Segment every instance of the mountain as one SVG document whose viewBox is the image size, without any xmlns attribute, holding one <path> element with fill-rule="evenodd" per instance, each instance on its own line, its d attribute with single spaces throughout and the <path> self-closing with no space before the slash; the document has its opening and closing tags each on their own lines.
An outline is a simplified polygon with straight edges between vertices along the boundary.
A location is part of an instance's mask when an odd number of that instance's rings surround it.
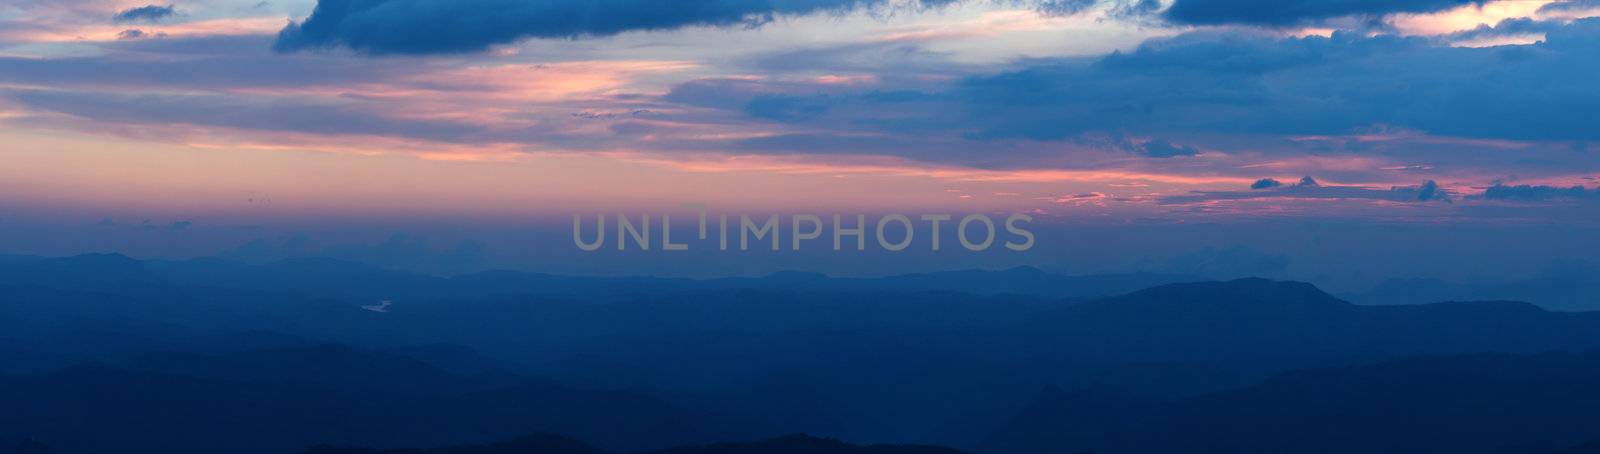
<svg viewBox="0 0 1600 454">
<path fill-rule="evenodd" d="M 754 442 L 722 443 L 701 446 L 684 447 L 637 453 L 642 454 L 962 454 L 961 451 L 933 446 L 903 445 L 874 445 L 862 446 L 845 443 L 837 440 L 800 435 L 793 435 Z M 553 435 L 540 434 L 487 445 L 438 448 L 430 449 L 401 449 L 381 450 L 319 446 L 303 452 L 302 454 L 546 454 L 617 454 L 613 452 L 594 448 L 580 442 Z"/>
<path fill-rule="evenodd" d="M 436 395 L 488 389 L 497 386 L 511 385 L 526 379 L 503 373 L 469 377 L 455 375 L 428 362 L 393 353 L 361 350 L 338 344 L 319 344 L 303 347 L 249 351 L 218 355 L 182 353 L 154 353 L 141 356 L 123 367 L 132 370 L 267 385 L 305 385 L 332 390 L 348 395 L 381 394 L 404 395 Z"/>
<path fill-rule="evenodd" d="M 646 277 L 576 277 L 512 271 L 492 271 L 444 277 L 389 270 L 362 263 L 323 258 L 296 258 L 256 265 L 215 258 L 168 261 L 140 261 L 117 254 L 92 254 L 57 258 L 10 256 L 0 262 L 0 284 L 35 285 L 65 289 L 114 289 L 141 286 L 188 286 L 299 293 L 314 296 L 358 299 L 367 302 L 400 297 L 451 297 L 520 294 L 559 296 L 585 296 L 627 294 L 651 294 L 691 290 L 782 289 L 822 292 L 859 292 L 948 291 L 987 295 L 1007 293 L 1059 298 L 1083 298 L 1119 294 L 1161 284 L 1198 280 L 1189 276 L 1146 273 L 1070 276 L 1049 273 L 1027 266 L 998 271 L 966 270 L 866 278 L 839 278 L 814 273 L 782 272 L 759 278 L 730 278 L 699 280 Z"/>
<path fill-rule="evenodd" d="M 46 279 L 76 261 L 66 260 L 0 279 L 0 371 L 15 380 L 41 376 L 65 366 L 102 363 L 121 373 L 218 382 L 246 389 L 306 388 L 327 394 L 364 415 L 405 403 L 445 414 L 463 414 L 482 430 L 446 424 L 447 436 L 406 446 L 498 440 L 543 428 L 613 448 L 608 442 L 646 442 L 726 440 L 728 433 L 807 433 L 846 439 L 970 448 L 995 433 L 1050 385 L 1075 394 L 1087 388 L 1118 399 L 1099 404 L 1111 408 L 1131 403 L 1160 404 L 1249 386 L 1289 370 L 1354 366 L 1415 356 L 1484 353 L 1532 354 L 1600 348 L 1600 314 L 1551 312 L 1526 303 L 1486 301 L 1387 306 L 1352 305 L 1309 284 L 1258 279 L 1167 284 L 1107 297 L 1054 297 L 1003 291 L 1015 282 L 1041 293 L 1083 287 L 1078 280 L 1029 269 L 946 273 L 860 280 L 792 273 L 756 278 L 699 281 L 644 278 L 575 278 L 517 273 L 491 273 L 448 278 L 422 277 L 334 261 L 257 266 L 218 261 L 143 262 L 97 256 L 88 260 L 108 278 L 88 281 Z M 597 401 L 639 410 L 640 419 L 608 426 L 602 411 L 564 422 L 557 410 Z M 384 414 L 367 419 L 412 429 L 429 420 Z M 392 302 L 381 311 L 365 309 L 379 293 Z M 596 425 L 637 431 L 603 437 Z M 326 348 L 328 343 L 361 346 L 348 351 Z"/>
<path fill-rule="evenodd" d="M 17 443 L 12 453 L 15 454 L 53 454 L 54 452 L 51 448 L 44 444 L 32 439 L 26 439 Z"/>
<path fill-rule="evenodd" d="M 301 452 L 301 454 L 533 454 L 610 454 L 614 452 L 595 448 L 582 442 L 557 435 L 545 434 L 536 434 L 509 440 L 480 445 L 444 447 L 427 449 L 373 449 L 327 446 L 316 446 Z"/>
<path fill-rule="evenodd" d="M 1600 313 L 1553 313 L 1525 303 L 1488 301 L 1391 306 L 1361 306 L 1342 301 L 1304 283 L 1243 279 L 1235 281 L 1164 285 L 1120 296 L 1057 308 L 1033 318 L 1016 333 L 1035 345 L 1042 361 L 1088 364 L 1192 364 L 1195 371 L 1222 370 L 1235 375 L 1234 385 L 1247 383 L 1284 369 L 1352 364 L 1419 355 L 1482 352 L 1530 353 L 1600 348 Z"/>
<path fill-rule="evenodd" d="M 75 366 L 43 374 L 0 377 L 0 439 L 35 437 L 64 453 L 113 452 L 136 453 L 210 452 L 281 453 L 320 443 L 378 446 L 435 445 L 488 441 L 534 430 L 564 434 L 596 441 L 611 449 L 645 449 L 775 433 L 758 424 L 685 409 L 638 393 L 570 387 L 545 380 L 503 376 L 461 377 L 408 357 L 335 345 L 218 355 L 152 354 L 126 365 Z"/>
<path fill-rule="evenodd" d="M 1502 300 L 1526 301 L 1551 310 L 1572 311 L 1587 311 L 1600 310 L 1600 278 L 1584 275 L 1554 275 L 1525 280 L 1504 282 L 1458 283 L 1434 279 L 1396 279 L 1384 281 L 1374 288 L 1364 292 L 1347 295 L 1354 302 L 1377 305 L 1410 304 L 1449 301 Z"/>
<path fill-rule="evenodd" d="M 1073 449 L 1105 453 L 1324 453 L 1347 452 L 1384 453 L 1425 452 L 1475 453 L 1520 452 L 1519 447 L 1546 445 L 1573 446 L 1600 437 L 1600 426 L 1593 424 L 1593 416 L 1600 407 L 1600 350 L 1582 353 L 1550 353 L 1534 355 L 1474 354 L 1406 358 L 1369 365 L 1291 371 L 1245 388 L 1162 403 L 1143 402 L 1105 393 L 1048 391 L 980 448 L 990 454 L 1055 453 Z"/>
<path fill-rule="evenodd" d="M 835 278 L 815 273 L 781 272 L 761 278 L 730 278 L 705 281 L 712 288 L 794 289 L 815 292 L 913 292 L 946 291 L 985 295 L 1013 294 L 1057 298 L 1085 298 L 1121 294 L 1157 285 L 1201 280 L 1191 276 L 1151 273 L 1136 273 L 1069 276 L 1051 273 L 1031 267 L 1023 266 L 1002 270 L 966 270 L 898 275 L 873 278 Z"/>
</svg>

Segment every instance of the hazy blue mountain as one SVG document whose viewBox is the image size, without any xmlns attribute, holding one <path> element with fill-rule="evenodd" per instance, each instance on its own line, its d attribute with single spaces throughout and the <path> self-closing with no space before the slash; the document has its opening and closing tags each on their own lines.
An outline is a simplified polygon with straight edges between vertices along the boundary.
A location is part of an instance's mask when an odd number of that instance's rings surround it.
<svg viewBox="0 0 1600 454">
<path fill-rule="evenodd" d="M 1054 453 L 1077 449 L 1103 453 L 1404 453 L 1427 452 L 1474 453 L 1519 452 L 1518 447 L 1545 445 L 1572 446 L 1600 437 L 1600 427 L 1593 418 L 1600 405 L 1600 352 L 1527 355 L 1475 354 L 1409 358 L 1353 367 L 1300 370 L 1281 374 L 1250 387 L 1157 404 L 1105 393 L 1048 391 L 981 447 L 988 454 Z"/>
<path fill-rule="evenodd" d="M 141 356 L 124 366 L 131 370 L 268 385 L 302 385 L 329 389 L 348 395 L 440 395 L 487 390 L 500 386 L 512 386 L 527 379 L 504 372 L 490 372 L 477 376 L 459 376 L 424 361 L 394 353 L 361 351 L 347 346 L 335 344 L 321 344 L 304 347 L 250 351 L 218 355 L 183 353 L 154 353 Z"/>
<path fill-rule="evenodd" d="M 732 278 L 707 281 L 710 287 L 729 288 L 779 288 L 821 292 L 904 292 L 947 291 L 986 295 L 1013 294 L 1063 298 L 1079 298 L 1114 295 L 1163 284 L 1202 280 L 1198 277 L 1170 274 L 1142 273 L 1108 274 L 1084 276 L 1068 276 L 1046 272 L 1036 268 L 1023 266 L 999 271 L 967 270 L 899 275 L 875 278 L 833 278 L 817 273 L 783 272 L 760 278 Z"/>
<path fill-rule="evenodd" d="M 519 273 L 488 273 L 450 278 L 412 275 L 330 260 L 247 266 L 219 260 L 141 262 L 109 255 L 60 259 L 7 258 L 0 274 L 0 373 L 37 388 L 38 377 L 75 370 L 69 366 L 98 362 L 178 398 L 173 379 L 212 383 L 213 398 L 305 388 L 331 399 L 305 404 L 319 411 L 381 413 L 350 429 L 372 448 L 499 440 L 544 429 L 614 449 L 606 443 L 725 440 L 740 430 L 817 434 L 855 441 L 934 444 L 968 449 L 1001 429 L 1050 385 L 1074 393 L 1096 388 L 1101 408 L 1164 403 L 1245 387 L 1292 369 L 1354 366 L 1414 356 L 1489 352 L 1523 354 L 1600 348 L 1600 313 L 1550 312 L 1525 303 L 1491 301 L 1387 306 L 1354 305 L 1307 284 L 1259 279 L 1170 284 L 1099 298 L 1058 296 L 1072 289 L 1109 289 L 1140 283 L 1144 277 L 1069 278 L 1027 269 L 848 280 L 787 272 L 767 277 L 699 281 L 644 278 L 575 278 Z M 384 426 L 429 433 L 427 419 L 396 419 L 401 404 L 462 418 L 460 425 L 442 425 L 436 438 L 405 444 L 380 444 Z M 599 412 L 561 419 L 558 408 L 596 408 L 595 400 L 620 408 L 636 406 L 641 419 L 618 425 Z M 245 434 L 276 443 L 298 431 Z M 42 426 L 0 431 L 0 437 L 35 434 Z M 607 438 L 605 430 L 660 427 Z M 623 390 L 617 401 L 585 390 Z M 118 409 L 155 421 L 187 422 Z M 96 279 L 68 278 L 77 267 Z M 1030 292 L 1005 292 L 1015 282 Z M 391 304 L 372 307 L 379 293 Z"/>
<path fill-rule="evenodd" d="M 1489 301 L 1392 306 L 1360 306 L 1341 301 L 1308 284 L 1243 278 L 1237 281 L 1166 285 L 1111 298 L 1057 308 L 1051 313 L 1032 318 L 1023 333 L 1061 357 L 1118 362 L 1195 362 L 1269 368 L 1302 367 L 1372 361 L 1410 355 L 1479 352 L 1532 352 L 1600 347 L 1600 333 L 1593 330 L 1600 322 L 1600 313 L 1560 313 L 1546 311 L 1526 303 Z"/>
<path fill-rule="evenodd" d="M 1546 276 L 1533 279 L 1507 282 L 1457 283 L 1434 279 L 1400 279 L 1388 280 L 1368 291 L 1346 295 L 1353 301 L 1363 304 L 1412 304 L 1448 301 L 1503 300 L 1525 301 L 1551 310 L 1574 311 L 1587 311 L 1600 310 L 1600 278 L 1583 275 L 1564 275 L 1560 276 Z"/>
<path fill-rule="evenodd" d="M 759 278 L 731 278 L 699 280 L 641 277 L 578 277 L 507 271 L 494 271 L 444 277 L 389 270 L 362 263 L 323 258 L 297 258 L 261 264 L 249 264 L 214 258 L 173 261 L 139 261 L 117 254 L 92 254 L 58 258 L 12 256 L 0 261 L 0 284 L 37 285 L 67 289 L 109 289 L 156 285 L 193 286 L 282 292 L 373 300 L 406 297 L 449 297 L 518 294 L 573 296 L 657 293 L 690 290 L 739 289 L 783 289 L 816 291 L 952 291 L 986 295 L 1007 293 L 1051 297 L 1093 297 L 1123 293 L 1159 284 L 1200 280 L 1190 276 L 1144 273 L 1079 276 L 1063 276 L 1024 266 L 1000 271 L 969 270 L 863 278 L 838 278 L 812 273 L 782 272 Z"/>
</svg>

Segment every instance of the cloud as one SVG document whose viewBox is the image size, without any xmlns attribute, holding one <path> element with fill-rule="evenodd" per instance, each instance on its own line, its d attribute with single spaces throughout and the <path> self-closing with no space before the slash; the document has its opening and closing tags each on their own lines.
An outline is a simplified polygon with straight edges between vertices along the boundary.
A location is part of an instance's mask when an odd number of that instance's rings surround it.
<svg viewBox="0 0 1600 454">
<path fill-rule="evenodd" d="M 1504 19 L 1494 25 L 1480 24 L 1472 29 L 1455 32 L 1442 37 L 1449 42 L 1461 42 L 1494 38 L 1536 35 L 1543 35 L 1551 31 L 1559 29 L 1565 24 L 1559 21 L 1539 20 L 1524 17 Z"/>
<path fill-rule="evenodd" d="M 1559 1 L 1546 4 L 1540 7 L 1536 12 L 1541 15 L 1553 15 L 1565 13 L 1581 12 L 1600 9 L 1600 0 L 1569 0 L 1567 1 Z"/>
<path fill-rule="evenodd" d="M 1100 4 L 1101 0 L 1042 0 L 1034 7 L 1041 13 L 1054 16 L 1061 16 L 1072 15 L 1084 12 Z"/>
<path fill-rule="evenodd" d="M 1290 172 L 1314 172 L 1344 181 L 1382 181 L 1403 164 L 1421 181 L 1429 177 L 1469 178 L 1470 168 L 1502 167 L 1527 175 L 1593 170 L 1595 165 L 1568 151 L 1569 144 L 1600 141 L 1600 120 L 1589 114 L 1600 99 L 1588 74 L 1600 73 L 1600 19 L 1563 24 L 1510 21 L 1494 27 L 1499 31 L 1548 29 L 1548 39 L 1537 44 L 1459 49 L 1444 38 L 1341 32 L 1328 36 L 1295 37 L 1249 29 L 1206 29 L 1147 41 L 1132 50 L 1103 56 L 1026 59 L 989 72 L 968 67 L 965 76 L 931 77 L 917 85 L 879 80 L 861 84 L 827 84 L 790 77 L 700 79 L 676 85 L 659 101 L 692 107 L 697 118 L 772 133 L 736 153 L 796 153 L 826 145 L 829 150 L 891 154 L 924 161 L 972 163 L 977 158 L 1023 165 L 1091 166 L 1095 156 L 1110 166 L 1114 155 L 1089 155 L 1095 149 L 1153 159 L 1194 155 L 1193 170 L 1253 156 L 1314 153 L 1362 156 L 1372 166 L 1333 168 L 1320 163 L 1332 155 L 1290 160 L 1271 158 Z M 1037 151 L 1053 147 L 1074 159 L 1055 159 Z M 1506 154 L 1509 149 L 1522 150 L 1520 158 Z M 879 73 L 895 73 L 892 63 Z"/>
<path fill-rule="evenodd" d="M 275 55 L 265 48 L 271 43 L 263 36 L 229 37 L 147 39 L 129 40 L 105 45 L 115 53 L 99 56 L 51 58 L 31 58 L 0 56 L 0 83 L 64 88 L 91 87 L 116 87 L 122 91 L 147 90 L 174 92 L 268 87 L 282 89 L 328 86 L 356 83 L 385 83 L 429 67 L 413 62 L 399 62 L 376 59 L 325 58 L 309 55 Z M 141 38 L 160 34 L 142 30 Z M 151 57 L 130 58 L 128 54 Z"/>
<path fill-rule="evenodd" d="M 118 33 L 117 39 L 122 40 L 140 39 L 146 37 L 147 33 L 139 29 L 128 29 Z"/>
<path fill-rule="evenodd" d="M 1543 185 L 1503 185 L 1498 183 L 1486 189 L 1482 195 L 1483 199 L 1499 200 L 1540 201 L 1560 199 L 1600 199 L 1600 189 L 1588 189 L 1580 185 L 1568 187 L 1559 187 Z"/>
<path fill-rule="evenodd" d="M 1176 0 L 1163 14 L 1164 18 L 1175 23 L 1197 25 L 1243 24 L 1271 26 L 1287 26 L 1347 16 L 1381 16 L 1396 13 L 1421 13 L 1441 11 L 1471 4 L 1481 5 L 1488 0 L 1353 0 L 1341 1 L 1319 0 L 1281 0 L 1265 2 L 1254 0 Z"/>
<path fill-rule="evenodd" d="M 1600 71 L 1600 19 L 1584 19 L 1549 31 L 1546 41 L 1532 45 L 1483 48 L 1453 48 L 1430 39 L 1337 32 L 1331 37 L 1282 38 L 1246 31 L 1200 31 L 1146 42 L 1131 52 L 1114 54 L 1088 62 L 1077 59 L 1040 60 L 1015 71 L 969 78 L 944 94 L 954 110 L 964 112 L 971 137 L 1061 140 L 1094 131 L 1123 131 L 1143 135 L 1178 136 L 1195 134 L 1339 135 L 1381 124 L 1442 136 L 1519 140 L 1600 140 L 1600 119 L 1588 114 L 1600 99 L 1587 75 Z"/>
<path fill-rule="evenodd" d="M 1285 185 L 1273 179 L 1261 179 L 1250 185 L 1250 189 L 1246 191 L 1194 191 L 1184 195 L 1161 197 L 1160 203 L 1170 205 L 1181 205 L 1217 201 L 1275 199 L 1320 199 L 1375 200 L 1398 202 L 1450 202 L 1452 194 L 1432 180 L 1413 186 L 1395 186 L 1385 189 L 1361 186 L 1323 185 L 1307 175 L 1294 185 Z"/>
<path fill-rule="evenodd" d="M 1428 180 L 1417 189 L 1418 200 L 1425 201 L 1439 199 L 1445 196 L 1444 192 L 1442 192 L 1434 180 Z"/>
<path fill-rule="evenodd" d="M 1142 155 L 1154 158 L 1165 158 L 1191 156 L 1198 154 L 1198 150 L 1191 146 L 1174 144 L 1165 140 L 1157 139 L 1145 143 L 1139 146 L 1137 150 Z"/>
<path fill-rule="evenodd" d="M 420 138 L 448 142 L 463 142 L 484 131 L 475 126 L 457 122 L 438 120 L 420 120 L 384 117 L 353 104 L 275 99 L 258 99 L 242 96 L 166 94 L 119 95 L 89 92 L 45 91 L 20 91 L 10 93 L 9 98 L 27 106 L 107 123 L 160 125 L 181 124 L 234 128 L 261 131 L 293 132 L 332 135 L 377 135 Z"/>
<path fill-rule="evenodd" d="M 1262 178 L 1251 184 L 1250 189 L 1267 189 L 1280 187 L 1284 184 L 1274 179 L 1268 178 Z"/>
<path fill-rule="evenodd" d="M 758 95 L 745 104 L 744 108 L 745 112 L 754 117 L 780 121 L 791 121 L 818 116 L 826 111 L 830 105 L 825 98 L 806 97 L 777 95 Z"/>
<path fill-rule="evenodd" d="M 148 5 L 144 6 L 131 8 L 120 11 L 113 15 L 112 20 L 115 23 L 146 22 L 156 22 L 173 17 L 176 13 L 174 6 L 170 5 L 163 6 L 153 5 Z"/>
<path fill-rule="evenodd" d="M 368 54 L 423 54 L 480 52 L 493 46 L 530 38 L 567 39 L 608 36 L 633 31 L 667 30 L 693 26 L 760 26 L 777 16 L 848 10 L 889 4 L 886 0 L 788 0 L 778 1 L 706 0 L 689 2 L 646 0 L 450 0 L 319 0 L 312 14 L 303 21 L 289 24 L 280 32 L 274 47 L 281 52 L 342 46 Z M 920 0 L 919 5 L 941 5 L 951 0 Z"/>
</svg>

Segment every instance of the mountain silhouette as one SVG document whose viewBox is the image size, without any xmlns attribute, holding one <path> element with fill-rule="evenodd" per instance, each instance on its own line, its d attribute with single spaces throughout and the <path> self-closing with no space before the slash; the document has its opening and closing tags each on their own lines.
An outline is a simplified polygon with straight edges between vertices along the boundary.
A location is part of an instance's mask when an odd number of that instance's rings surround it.
<svg viewBox="0 0 1600 454">
<path fill-rule="evenodd" d="M 1073 411 L 1051 413 L 1054 430 L 1088 440 L 1177 402 L 1244 389 L 1292 370 L 1356 367 L 1413 357 L 1489 353 L 1527 355 L 1600 349 L 1600 314 L 1551 312 L 1523 302 L 1490 301 L 1374 306 L 1352 304 L 1305 283 L 1252 279 L 1164 284 L 1110 296 L 1064 296 L 1083 289 L 1102 291 L 1143 282 L 1144 277 L 1065 277 L 1033 269 L 936 273 L 865 279 L 795 273 L 727 279 L 588 278 L 500 272 L 444 278 L 395 272 L 348 262 L 308 259 L 256 266 L 220 260 L 137 261 L 113 255 L 56 259 L 6 257 L 0 267 L 0 392 L 7 407 L 38 416 L 0 421 L 0 440 L 34 436 L 63 452 L 281 452 L 321 443 L 380 448 L 468 445 L 540 431 L 572 437 L 606 450 L 640 450 L 795 433 L 874 442 L 921 443 L 965 449 L 1000 440 L 1017 415 L 1043 401 L 1039 389 L 1071 397 Z M 92 425 L 69 416 L 102 413 L 110 422 Z M 365 310 L 379 298 L 393 301 L 385 313 Z M 104 278 L 73 280 L 74 267 Z M 1577 446 L 1586 439 L 1562 440 L 1545 446 Z"/>
<path fill-rule="evenodd" d="M 1545 444 L 1572 446 L 1600 437 L 1600 430 L 1591 417 L 1600 405 L 1600 351 L 1581 353 L 1551 353 L 1534 355 L 1474 354 L 1408 358 L 1368 365 L 1291 371 L 1246 388 L 1160 403 L 1143 402 L 1103 393 L 1049 391 L 982 446 L 980 452 L 997 454 L 1052 453 L 1075 449 L 1114 453 L 1211 453 L 1440 452 L 1463 453 L 1519 452 L 1511 447 Z"/>
<path fill-rule="evenodd" d="M 0 378 L 0 400 L 11 419 L 0 418 L 0 436 L 19 434 L 71 434 L 44 438 L 65 452 L 213 452 L 264 453 L 285 452 L 318 443 L 373 445 L 433 445 L 500 438 L 535 429 L 602 441 L 608 448 L 631 449 L 669 446 L 772 433 L 758 425 L 679 408 L 655 398 L 634 393 L 569 387 L 544 380 L 515 377 L 458 377 L 409 357 L 324 344 L 317 347 L 220 355 L 152 354 L 124 366 L 75 366 L 46 374 Z"/>
<path fill-rule="evenodd" d="M 13 451 L 14 454 L 53 454 L 54 452 L 50 447 L 36 440 L 30 438 L 18 443 Z"/>
<path fill-rule="evenodd" d="M 1589 311 L 1600 310 L 1600 277 L 1589 275 L 1557 275 L 1503 282 L 1456 283 L 1437 279 L 1396 279 L 1386 280 L 1370 290 L 1348 295 L 1351 300 L 1365 304 L 1383 305 L 1428 303 L 1432 302 L 1486 300 L 1513 300 L 1529 302 L 1551 310 L 1575 311 Z"/>
<path fill-rule="evenodd" d="M 791 435 L 782 437 L 753 442 L 726 442 L 701 446 L 683 447 L 636 453 L 641 454 L 962 454 L 962 451 L 933 446 L 903 445 L 854 445 L 831 439 L 800 435 Z M 594 448 L 580 442 L 553 435 L 539 434 L 486 445 L 451 447 L 428 449 L 401 449 L 381 450 L 320 446 L 306 450 L 302 454 L 547 454 L 624 454 Z"/>
</svg>

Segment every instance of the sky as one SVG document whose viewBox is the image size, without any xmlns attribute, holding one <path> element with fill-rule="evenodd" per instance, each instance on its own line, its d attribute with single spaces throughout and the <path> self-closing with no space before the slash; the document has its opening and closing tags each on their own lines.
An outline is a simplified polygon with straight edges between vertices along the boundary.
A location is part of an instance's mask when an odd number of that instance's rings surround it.
<svg viewBox="0 0 1600 454">
<path fill-rule="evenodd" d="M 590 274 L 728 274 L 782 269 L 802 268 L 851 274 L 1028 264 L 1071 272 L 1184 269 L 1174 263 L 1240 261 L 1238 274 L 1269 273 L 1363 285 L 1379 277 L 1525 275 L 1585 257 L 1600 219 L 1600 95 L 1600 3 L 1592 0 L 1398 1 L 1086 0 L 174 0 L 0 0 L 0 253 L 57 255 L 115 251 L 150 257 L 340 255 L 445 274 L 495 266 Z M 1027 254 L 990 253 L 935 260 L 765 254 L 646 260 L 573 252 L 565 225 L 575 213 L 682 213 L 686 202 L 724 213 L 1025 213 L 1034 219 L 1040 248 Z"/>
</svg>

